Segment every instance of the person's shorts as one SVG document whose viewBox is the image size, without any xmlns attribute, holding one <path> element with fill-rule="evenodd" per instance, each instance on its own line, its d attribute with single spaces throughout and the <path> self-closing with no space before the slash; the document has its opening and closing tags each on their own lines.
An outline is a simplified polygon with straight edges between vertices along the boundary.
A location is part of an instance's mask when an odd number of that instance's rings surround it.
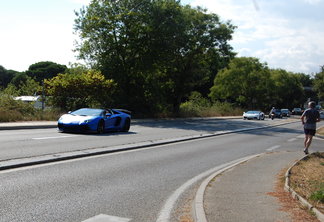
<svg viewBox="0 0 324 222">
<path fill-rule="evenodd" d="M 316 130 L 314 129 L 305 129 L 304 127 L 304 132 L 306 135 L 310 135 L 314 136 L 316 132 Z"/>
</svg>

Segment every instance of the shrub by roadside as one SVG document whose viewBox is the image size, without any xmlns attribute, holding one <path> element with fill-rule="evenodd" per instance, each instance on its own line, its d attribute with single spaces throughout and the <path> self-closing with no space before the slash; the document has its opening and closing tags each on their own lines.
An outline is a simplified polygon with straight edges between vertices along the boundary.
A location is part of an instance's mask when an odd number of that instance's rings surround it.
<svg viewBox="0 0 324 222">
<path fill-rule="evenodd" d="M 11 96 L 2 94 L 0 97 L 0 122 L 8 122 L 23 121 L 44 120 L 57 120 L 60 115 L 60 112 L 55 110 L 44 110 L 35 109 L 32 104 L 26 103 L 23 102 L 18 100 L 14 100 Z"/>
<path fill-rule="evenodd" d="M 240 108 L 234 107 L 232 104 L 224 102 L 219 102 L 211 103 L 208 99 L 204 98 L 197 92 L 193 92 L 188 101 L 181 104 L 180 107 L 180 116 L 183 117 L 204 117 L 225 116 L 241 116 L 243 112 L 244 111 Z"/>
</svg>

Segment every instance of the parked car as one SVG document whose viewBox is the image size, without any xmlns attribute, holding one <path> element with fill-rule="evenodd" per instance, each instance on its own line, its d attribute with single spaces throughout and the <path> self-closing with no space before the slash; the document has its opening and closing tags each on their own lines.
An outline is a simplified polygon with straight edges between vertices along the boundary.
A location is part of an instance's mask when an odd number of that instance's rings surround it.
<svg viewBox="0 0 324 222">
<path fill-rule="evenodd" d="M 321 105 L 317 104 L 319 105 L 316 105 L 315 109 L 319 111 L 322 109 Z"/>
<path fill-rule="evenodd" d="M 290 117 L 290 113 L 289 109 L 281 109 L 282 116 L 285 117 Z"/>
<path fill-rule="evenodd" d="M 275 109 L 271 112 L 274 114 L 273 118 L 282 118 L 283 115 L 282 114 L 281 109 Z M 269 113 L 269 118 L 271 118 L 271 113 Z"/>
<path fill-rule="evenodd" d="M 295 115 L 302 115 L 303 111 L 301 108 L 295 108 L 292 110 L 292 114 Z"/>
<path fill-rule="evenodd" d="M 320 111 L 320 118 L 323 119 L 324 119 L 324 111 Z"/>
<path fill-rule="evenodd" d="M 119 131 L 128 132 L 130 128 L 131 117 L 130 112 L 126 110 L 116 109 L 99 109 L 87 108 L 83 108 L 77 110 L 61 116 L 58 121 L 58 127 L 59 131 L 64 132 L 95 132 L 100 134 L 109 131 Z"/>
<path fill-rule="evenodd" d="M 259 111 L 246 111 L 248 112 L 244 112 L 243 115 L 243 119 L 246 120 L 246 119 L 251 120 L 249 119 L 264 120 L 265 118 L 265 116 L 263 112 Z"/>
</svg>

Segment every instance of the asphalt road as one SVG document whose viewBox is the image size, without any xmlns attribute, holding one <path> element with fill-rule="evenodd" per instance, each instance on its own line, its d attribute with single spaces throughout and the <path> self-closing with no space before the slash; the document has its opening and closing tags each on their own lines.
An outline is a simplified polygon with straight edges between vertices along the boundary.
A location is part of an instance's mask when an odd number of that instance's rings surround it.
<svg viewBox="0 0 324 222">
<path fill-rule="evenodd" d="M 171 206 L 173 210 L 170 217 L 170 221 L 178 221 L 183 212 L 187 211 L 194 192 L 202 178 L 197 177 L 212 168 L 249 155 L 278 150 L 296 151 L 302 147 L 302 133 L 300 123 L 291 124 L 260 130 L 241 132 L 208 138 L 130 151 L 103 155 L 80 159 L 9 170 L 0 172 L 0 222 L 24 221 L 82 221 L 101 214 L 133 219 L 130 221 L 147 222 L 157 221 L 162 212 L 167 208 L 165 204 L 169 197 L 174 196 L 175 191 L 185 184 L 191 182 Z M 89 144 L 93 147 L 117 143 L 121 141 L 134 143 L 138 140 L 149 139 L 158 139 L 173 136 L 181 136 L 199 132 L 208 132 L 216 129 L 223 130 L 244 128 L 267 123 L 266 121 L 215 120 L 215 122 L 205 121 L 202 128 L 192 121 L 183 126 L 179 123 L 174 123 L 166 126 L 161 123 L 159 128 L 153 123 L 133 126 L 129 134 L 106 134 L 102 136 L 94 135 L 59 134 L 54 129 L 38 130 L 1 131 L 1 150 L 0 155 L 2 159 L 11 158 L 16 155 L 20 156 L 40 154 L 50 152 L 64 151 L 68 149 L 87 148 Z M 313 149 L 324 150 L 319 141 L 314 140 Z M 159 131 L 154 132 L 151 127 Z M 33 138 L 47 138 L 38 140 Z M 10 155 L 5 154 L 10 151 Z"/>
<path fill-rule="evenodd" d="M 231 130 L 237 130 L 264 126 L 281 121 L 279 120 L 269 121 L 268 119 L 264 121 L 244 121 L 240 119 L 234 119 L 228 120 L 214 118 L 210 119 L 176 120 L 142 121 L 137 121 L 133 123 L 128 133 L 107 133 L 102 135 L 92 134 L 78 134 L 60 133 L 54 128 L 49 129 L 17 130 L 0 130 L 0 161 L 17 158 L 32 157 L 49 154 L 53 154 L 98 148 L 103 147 L 110 147 L 133 144 L 141 142 L 155 141 L 196 135 L 208 133 L 221 132 Z"/>
</svg>

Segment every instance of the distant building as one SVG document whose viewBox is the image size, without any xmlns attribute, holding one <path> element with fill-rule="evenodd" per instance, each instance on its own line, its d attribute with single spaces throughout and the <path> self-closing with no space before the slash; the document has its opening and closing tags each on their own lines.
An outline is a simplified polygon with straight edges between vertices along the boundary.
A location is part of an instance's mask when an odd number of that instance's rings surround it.
<svg viewBox="0 0 324 222">
<path fill-rule="evenodd" d="M 40 109 L 42 109 L 43 108 L 41 98 L 41 96 L 20 96 L 13 99 L 18 100 L 28 103 L 32 103 L 33 104 L 35 108 Z"/>
</svg>

